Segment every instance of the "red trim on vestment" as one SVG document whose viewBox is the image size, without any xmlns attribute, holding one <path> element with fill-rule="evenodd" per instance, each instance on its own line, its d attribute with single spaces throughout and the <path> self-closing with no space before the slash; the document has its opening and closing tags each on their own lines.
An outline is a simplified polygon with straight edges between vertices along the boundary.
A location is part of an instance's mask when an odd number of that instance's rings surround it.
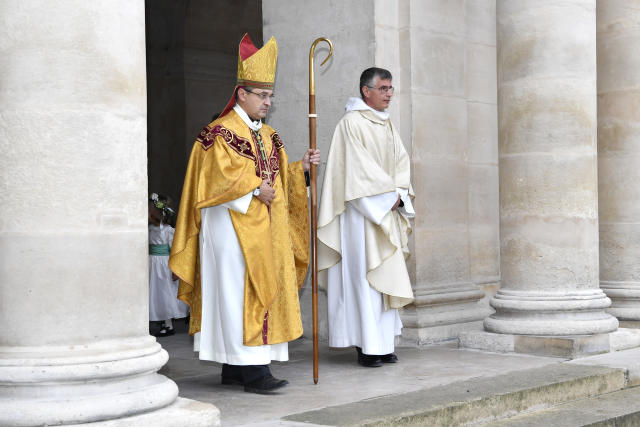
<svg viewBox="0 0 640 427">
<path fill-rule="evenodd" d="M 262 334 L 263 344 L 265 344 L 265 346 L 268 342 L 268 310 L 265 314 L 263 323 Z"/>
<path fill-rule="evenodd" d="M 218 117 L 222 117 L 228 113 L 232 110 L 236 102 L 236 93 L 238 89 L 241 86 L 236 86 L 230 99 L 227 104 L 223 110 Z"/>
</svg>

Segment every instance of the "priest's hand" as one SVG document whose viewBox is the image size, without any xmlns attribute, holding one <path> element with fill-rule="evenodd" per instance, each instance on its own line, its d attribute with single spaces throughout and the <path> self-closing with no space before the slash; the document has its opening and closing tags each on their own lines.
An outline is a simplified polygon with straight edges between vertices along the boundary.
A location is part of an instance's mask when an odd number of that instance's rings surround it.
<svg viewBox="0 0 640 427">
<path fill-rule="evenodd" d="M 260 186 L 260 194 L 256 196 L 259 200 L 263 202 L 267 206 L 269 206 L 271 202 L 275 197 L 275 191 L 273 187 L 265 180 L 263 180 Z"/>
<path fill-rule="evenodd" d="M 393 206 L 391 210 L 396 210 L 400 204 L 401 202 L 401 198 L 399 194 L 398 197 L 398 198 L 396 202 Z"/>
<path fill-rule="evenodd" d="M 320 161 L 320 150 L 316 149 L 308 149 L 304 155 L 302 161 L 303 168 L 304 172 L 308 172 L 310 169 L 310 164 L 318 165 Z"/>
</svg>

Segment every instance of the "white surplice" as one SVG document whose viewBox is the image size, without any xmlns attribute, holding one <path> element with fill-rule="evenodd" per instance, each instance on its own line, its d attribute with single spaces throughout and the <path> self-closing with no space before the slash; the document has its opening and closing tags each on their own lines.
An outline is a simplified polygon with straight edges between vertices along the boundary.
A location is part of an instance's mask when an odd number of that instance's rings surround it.
<svg viewBox="0 0 640 427">
<path fill-rule="evenodd" d="M 383 294 L 371 287 L 366 277 L 365 240 L 365 218 L 377 225 L 388 214 L 400 195 L 405 205 L 404 209 L 400 208 L 402 214 L 408 217 L 413 216 L 413 209 L 406 191 L 399 190 L 374 196 L 360 198 L 347 203 L 345 212 L 340 217 L 342 260 L 328 270 L 328 282 L 327 287 L 329 322 L 329 346 L 334 347 L 359 346 L 365 354 L 380 355 L 393 353 L 395 344 L 395 336 L 401 334 L 402 323 L 397 309 L 385 310 Z M 398 250 L 394 256 L 402 256 Z"/>
<path fill-rule="evenodd" d="M 202 313 L 201 332 L 194 335 L 194 349 L 199 352 L 199 359 L 238 365 L 260 365 L 269 364 L 272 360 L 283 361 L 288 360 L 288 342 L 273 345 L 247 346 L 243 345 L 243 319 L 245 272 L 245 260 L 229 213 L 229 209 L 245 214 L 253 196 L 251 192 L 242 197 L 227 203 L 201 209 L 201 227 L 199 235 L 202 296 Z M 234 108 L 249 127 L 258 131 L 262 122 L 253 122 L 237 104 Z"/>
</svg>

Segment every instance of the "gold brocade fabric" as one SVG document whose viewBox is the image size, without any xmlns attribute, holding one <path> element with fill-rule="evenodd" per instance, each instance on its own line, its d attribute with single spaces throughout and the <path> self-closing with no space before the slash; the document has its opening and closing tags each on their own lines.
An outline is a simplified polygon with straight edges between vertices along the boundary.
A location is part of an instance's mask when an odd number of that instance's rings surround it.
<svg viewBox="0 0 640 427">
<path fill-rule="evenodd" d="M 190 335 L 201 330 L 201 290 L 199 272 L 199 253 L 200 209 L 228 202 L 243 196 L 260 186 L 263 178 L 272 182 L 276 195 L 269 208 L 256 198 L 252 199 L 246 214 L 229 211 L 245 260 L 244 332 L 243 343 L 249 346 L 287 342 L 302 336 L 302 325 L 299 305 L 298 292 L 304 281 L 309 260 L 308 248 L 309 240 L 308 207 L 305 182 L 301 161 L 290 164 L 278 134 L 270 127 L 264 124 L 259 133 L 267 158 L 260 156 L 259 141 L 234 110 L 208 125 L 195 141 L 187 169 L 169 264 L 171 268 L 180 278 L 178 297 L 191 307 Z"/>
<path fill-rule="evenodd" d="M 237 84 L 240 86 L 251 86 L 272 89 L 275 78 L 278 48 L 275 38 L 271 36 L 271 39 L 252 55 L 243 61 L 239 53 L 237 75 Z"/>
</svg>

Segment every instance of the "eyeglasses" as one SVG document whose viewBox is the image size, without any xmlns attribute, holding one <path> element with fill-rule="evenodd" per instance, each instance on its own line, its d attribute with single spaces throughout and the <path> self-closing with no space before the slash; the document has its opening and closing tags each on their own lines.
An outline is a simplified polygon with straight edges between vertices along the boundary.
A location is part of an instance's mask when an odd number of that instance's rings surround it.
<svg viewBox="0 0 640 427">
<path fill-rule="evenodd" d="M 389 91 L 394 92 L 394 87 L 392 86 L 382 86 L 378 87 L 366 86 L 369 87 L 371 89 L 376 89 L 383 94 L 387 93 Z"/>
<path fill-rule="evenodd" d="M 244 88 L 245 92 L 256 95 L 263 101 L 268 100 L 266 99 L 272 100 L 275 98 L 275 94 L 268 94 L 264 92 L 260 93 L 251 91 Z"/>
<path fill-rule="evenodd" d="M 378 87 L 366 86 L 369 87 L 371 89 L 377 89 L 380 93 L 384 94 L 388 92 L 390 90 L 392 94 L 394 91 L 394 87 L 392 86 L 382 86 Z"/>
</svg>

